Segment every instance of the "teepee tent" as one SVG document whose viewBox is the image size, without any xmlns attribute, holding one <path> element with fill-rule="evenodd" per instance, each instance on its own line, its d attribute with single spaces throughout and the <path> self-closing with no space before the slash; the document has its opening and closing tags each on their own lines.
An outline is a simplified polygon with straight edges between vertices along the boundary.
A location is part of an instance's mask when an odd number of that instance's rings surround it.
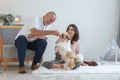
<svg viewBox="0 0 120 80">
<path fill-rule="evenodd" d="M 105 61 L 116 62 L 120 62 L 120 48 L 119 48 L 115 39 L 115 36 L 111 35 L 112 37 L 111 41 L 109 42 L 104 51 L 103 50 L 101 57 L 100 55 L 100 60 Z"/>
</svg>

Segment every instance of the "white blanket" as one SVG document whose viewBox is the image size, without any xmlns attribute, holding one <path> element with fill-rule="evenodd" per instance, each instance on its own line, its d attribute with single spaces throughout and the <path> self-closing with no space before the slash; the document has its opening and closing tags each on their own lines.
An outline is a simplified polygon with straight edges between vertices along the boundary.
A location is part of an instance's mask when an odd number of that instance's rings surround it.
<svg viewBox="0 0 120 80">
<path fill-rule="evenodd" d="M 35 74 L 43 74 L 56 73 L 54 74 L 59 73 L 73 73 L 71 74 L 75 73 L 79 74 L 77 73 L 120 73 L 120 65 L 119 65 L 105 64 L 104 65 L 92 66 L 81 66 L 78 68 L 74 70 L 70 70 L 58 69 L 48 69 L 42 66 L 38 68 L 38 69 L 33 71 L 32 73 Z"/>
</svg>

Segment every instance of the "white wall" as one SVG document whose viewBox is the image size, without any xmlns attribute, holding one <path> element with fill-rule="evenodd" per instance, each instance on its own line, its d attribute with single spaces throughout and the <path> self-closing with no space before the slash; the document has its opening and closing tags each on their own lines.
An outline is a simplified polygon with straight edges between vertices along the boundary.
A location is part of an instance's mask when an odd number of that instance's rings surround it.
<svg viewBox="0 0 120 80">
<path fill-rule="evenodd" d="M 57 16 L 57 20 L 56 21 L 53 25 L 54 26 L 53 29 L 57 29 L 62 32 L 65 31 L 65 30 L 68 25 L 69 24 L 73 23 L 77 25 L 79 29 L 80 33 L 81 45 L 83 54 L 84 54 L 86 59 L 98 59 L 98 58 L 100 54 L 106 46 L 108 42 L 109 42 L 111 38 L 110 34 L 111 32 L 113 33 L 117 31 L 118 25 L 118 21 L 119 9 L 118 5 L 119 0 L 0 0 L 0 13 L 10 13 L 15 15 L 19 15 L 18 14 L 22 16 L 22 23 L 29 22 L 29 24 L 33 16 L 38 15 L 42 15 L 47 12 L 49 11 L 53 11 L 56 12 Z M 48 60 L 53 59 L 54 49 L 55 44 L 54 43 L 56 39 L 56 37 L 52 36 L 50 36 L 48 42 L 49 43 L 46 51 L 44 56 L 46 60 Z M 46 58 L 47 57 L 49 58 Z"/>
</svg>

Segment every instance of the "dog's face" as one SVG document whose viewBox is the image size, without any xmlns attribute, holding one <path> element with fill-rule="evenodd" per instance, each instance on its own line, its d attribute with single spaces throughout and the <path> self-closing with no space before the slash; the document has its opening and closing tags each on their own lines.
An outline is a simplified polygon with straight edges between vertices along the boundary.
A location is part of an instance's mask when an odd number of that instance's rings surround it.
<svg viewBox="0 0 120 80">
<path fill-rule="evenodd" d="M 61 33 L 60 38 L 65 41 L 70 40 L 71 40 L 70 36 L 67 32 L 65 33 Z"/>
</svg>

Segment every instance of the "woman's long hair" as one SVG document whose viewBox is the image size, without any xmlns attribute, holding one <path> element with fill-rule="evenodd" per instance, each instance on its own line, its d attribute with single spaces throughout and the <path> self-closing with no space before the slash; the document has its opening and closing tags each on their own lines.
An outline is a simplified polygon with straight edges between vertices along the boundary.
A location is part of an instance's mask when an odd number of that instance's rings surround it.
<svg viewBox="0 0 120 80">
<path fill-rule="evenodd" d="M 69 27 L 73 27 L 75 33 L 72 39 L 71 40 L 71 44 L 73 44 L 73 41 L 78 41 L 79 39 L 79 31 L 76 25 L 75 24 L 71 24 L 67 27 L 66 32 L 67 32 L 69 28 Z"/>
</svg>

